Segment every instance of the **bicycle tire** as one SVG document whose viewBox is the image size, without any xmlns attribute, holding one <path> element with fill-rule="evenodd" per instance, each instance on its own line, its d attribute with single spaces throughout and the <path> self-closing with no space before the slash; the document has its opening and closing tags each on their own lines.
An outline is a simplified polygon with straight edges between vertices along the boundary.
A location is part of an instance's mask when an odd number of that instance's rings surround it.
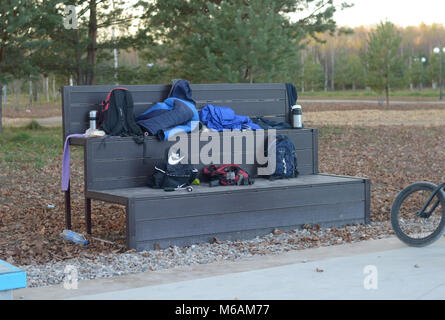
<svg viewBox="0 0 445 320">
<path fill-rule="evenodd" d="M 400 209 L 403 203 L 409 196 L 415 192 L 424 190 L 431 193 L 438 187 L 435 184 L 427 182 L 417 182 L 408 186 L 400 192 L 394 201 L 391 210 L 391 222 L 393 230 L 398 238 L 407 245 L 414 247 L 424 247 L 434 242 L 440 238 L 445 231 L 445 199 L 443 191 L 441 191 L 436 195 L 439 197 L 442 207 L 441 220 L 437 228 L 428 236 L 424 238 L 413 238 L 409 236 L 401 229 L 398 217 Z"/>
</svg>

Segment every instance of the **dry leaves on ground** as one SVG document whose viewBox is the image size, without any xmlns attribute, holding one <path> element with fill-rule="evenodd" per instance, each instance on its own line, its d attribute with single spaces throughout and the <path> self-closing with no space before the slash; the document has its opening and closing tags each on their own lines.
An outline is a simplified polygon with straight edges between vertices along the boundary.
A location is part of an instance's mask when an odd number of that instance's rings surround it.
<svg viewBox="0 0 445 320">
<path fill-rule="evenodd" d="M 107 253 L 125 252 L 125 212 L 122 206 L 97 201 L 93 201 L 93 236 L 100 239 L 89 238 L 90 244 L 86 247 L 77 246 L 64 241 L 59 235 L 65 227 L 64 214 L 64 197 L 60 189 L 61 149 L 57 156 L 39 170 L 32 165 L 10 167 L 4 162 L 0 162 L 0 258 L 19 265 L 30 264 L 39 264 L 51 261 L 58 261 L 80 256 L 91 257 Z M 326 173 L 367 177 L 372 179 L 372 220 L 377 221 L 388 220 L 391 205 L 395 196 L 403 187 L 417 180 L 425 180 L 434 182 L 445 181 L 445 156 L 444 139 L 445 127 L 424 128 L 414 127 L 377 127 L 373 128 L 331 127 L 322 127 L 320 131 L 319 148 L 320 171 Z M 73 230 L 84 233 L 85 228 L 84 218 L 83 177 L 82 157 L 79 150 L 74 150 L 71 181 L 72 197 Z M 307 237 L 308 243 L 320 243 L 316 232 Z M 339 230 L 339 237 L 348 240 L 348 235 Z"/>
</svg>

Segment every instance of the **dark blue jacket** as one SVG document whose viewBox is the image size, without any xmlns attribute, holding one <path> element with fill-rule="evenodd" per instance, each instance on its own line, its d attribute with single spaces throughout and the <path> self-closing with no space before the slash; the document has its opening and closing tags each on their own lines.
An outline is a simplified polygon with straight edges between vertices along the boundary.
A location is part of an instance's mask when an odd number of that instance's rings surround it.
<svg viewBox="0 0 445 320">
<path fill-rule="evenodd" d="M 174 135 L 183 132 L 187 133 L 193 131 L 199 123 L 199 116 L 195 106 L 195 102 L 192 98 L 192 92 L 188 81 L 179 79 L 181 80 L 175 80 L 171 90 L 167 99 L 162 102 L 157 103 L 135 118 L 137 123 L 152 135 L 157 135 L 160 140 L 167 140 Z"/>
</svg>

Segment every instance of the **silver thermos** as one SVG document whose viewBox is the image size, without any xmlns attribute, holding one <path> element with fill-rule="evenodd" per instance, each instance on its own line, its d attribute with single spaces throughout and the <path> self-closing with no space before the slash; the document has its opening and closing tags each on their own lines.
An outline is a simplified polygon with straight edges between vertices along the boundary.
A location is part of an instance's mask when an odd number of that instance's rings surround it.
<svg viewBox="0 0 445 320">
<path fill-rule="evenodd" d="M 293 128 L 301 128 L 303 127 L 302 116 L 302 109 L 300 105 L 295 105 L 291 107 L 292 120 L 292 124 Z"/>
<path fill-rule="evenodd" d="M 94 110 L 89 112 L 89 119 L 90 129 L 92 130 L 96 130 L 97 128 L 97 124 L 96 126 L 97 120 L 97 111 Z"/>
</svg>

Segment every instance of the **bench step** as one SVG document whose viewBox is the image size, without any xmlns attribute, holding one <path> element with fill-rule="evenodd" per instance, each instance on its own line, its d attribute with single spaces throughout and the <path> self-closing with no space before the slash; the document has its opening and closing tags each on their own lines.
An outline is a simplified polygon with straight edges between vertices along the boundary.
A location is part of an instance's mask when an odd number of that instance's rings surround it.
<svg viewBox="0 0 445 320">
<path fill-rule="evenodd" d="M 26 287 L 27 284 L 26 279 L 26 272 L 4 261 L 0 260 L 0 300 L 12 300 L 13 296 L 12 291 L 13 290 Z"/>
<path fill-rule="evenodd" d="M 215 237 L 221 240 L 247 239 L 267 234 L 275 228 L 283 230 L 295 229 L 305 224 L 319 224 L 320 226 L 343 225 L 354 223 L 365 223 L 369 218 L 369 180 L 360 178 L 332 176 L 328 175 L 305 175 L 295 179 L 271 181 L 264 179 L 257 179 L 254 185 L 246 186 L 209 187 L 205 184 L 195 187 L 193 193 L 184 190 L 168 193 L 162 190 L 151 189 L 146 187 L 89 191 L 87 196 L 95 199 L 127 204 L 127 232 L 128 246 L 138 250 L 153 249 L 155 244 L 165 247 L 172 245 L 184 246 L 207 241 Z"/>
</svg>

